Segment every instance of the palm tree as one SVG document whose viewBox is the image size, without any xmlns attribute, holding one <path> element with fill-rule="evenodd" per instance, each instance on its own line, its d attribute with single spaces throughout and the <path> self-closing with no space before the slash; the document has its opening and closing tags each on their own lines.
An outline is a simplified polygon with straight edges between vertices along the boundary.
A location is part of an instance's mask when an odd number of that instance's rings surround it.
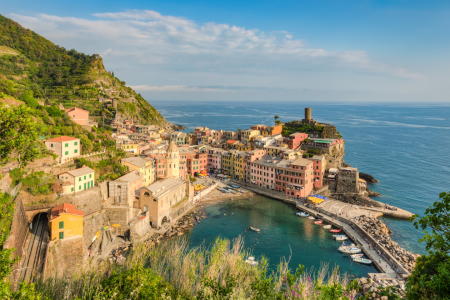
<svg viewBox="0 0 450 300">
<path fill-rule="evenodd" d="M 278 122 L 279 116 L 277 115 L 274 116 L 275 121 L 275 125 L 277 125 L 277 120 Z"/>
</svg>

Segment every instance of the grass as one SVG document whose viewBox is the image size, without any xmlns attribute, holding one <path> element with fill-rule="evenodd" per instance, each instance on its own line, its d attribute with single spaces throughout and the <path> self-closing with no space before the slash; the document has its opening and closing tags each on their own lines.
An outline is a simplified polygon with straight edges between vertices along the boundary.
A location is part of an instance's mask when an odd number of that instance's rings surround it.
<svg viewBox="0 0 450 300">
<path fill-rule="evenodd" d="M 149 244 L 142 244 L 134 248 L 128 255 L 126 262 L 121 266 L 105 260 L 95 267 L 91 260 L 92 267 L 81 271 L 69 278 L 60 277 L 55 274 L 48 279 L 38 278 L 34 286 L 34 293 L 52 299 L 194 299 L 334 299 L 353 299 L 357 287 L 355 282 L 350 282 L 346 276 L 340 276 L 338 268 L 330 271 L 325 264 L 317 273 L 313 270 L 307 271 L 300 265 L 296 272 L 289 270 L 287 261 L 281 262 L 276 272 L 268 273 L 268 260 L 261 256 L 258 266 L 247 265 L 244 260 L 252 254 L 244 249 L 242 237 L 231 241 L 218 238 L 210 247 L 201 246 L 189 250 L 187 239 L 176 239 L 154 247 Z"/>
</svg>

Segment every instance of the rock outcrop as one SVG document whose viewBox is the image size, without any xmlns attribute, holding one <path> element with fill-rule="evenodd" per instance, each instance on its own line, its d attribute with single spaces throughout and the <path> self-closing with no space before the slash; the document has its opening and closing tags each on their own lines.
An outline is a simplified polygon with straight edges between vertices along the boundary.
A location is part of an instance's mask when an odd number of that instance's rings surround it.
<svg viewBox="0 0 450 300">
<path fill-rule="evenodd" d="M 367 197 L 365 197 L 359 194 L 333 194 L 333 198 L 341 201 L 355 205 L 364 206 L 382 207 L 383 205 L 380 203 Z"/>
<path fill-rule="evenodd" d="M 375 299 L 382 300 L 395 299 L 391 296 L 396 295 L 402 299 L 405 297 L 405 285 L 403 281 L 397 280 L 389 280 L 380 278 L 378 279 L 374 279 L 364 277 L 357 279 L 360 286 L 359 294 L 361 295 L 363 299 Z"/>
<path fill-rule="evenodd" d="M 371 183 L 376 183 L 380 181 L 377 180 L 372 176 L 368 174 L 364 173 L 359 172 L 361 173 L 359 173 L 359 178 L 364 179 L 366 182 Z"/>
</svg>

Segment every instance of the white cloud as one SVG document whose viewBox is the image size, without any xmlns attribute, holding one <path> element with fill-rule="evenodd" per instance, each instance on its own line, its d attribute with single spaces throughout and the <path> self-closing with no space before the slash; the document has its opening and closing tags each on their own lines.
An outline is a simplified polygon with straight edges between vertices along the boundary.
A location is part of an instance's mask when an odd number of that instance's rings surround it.
<svg viewBox="0 0 450 300">
<path fill-rule="evenodd" d="M 308 45 L 304 40 L 297 38 L 287 31 L 265 32 L 255 28 L 249 29 L 229 24 L 206 23 L 200 24 L 186 18 L 162 15 L 158 12 L 149 10 L 131 10 L 123 12 L 94 14 L 94 19 L 87 19 L 40 14 L 32 16 L 11 14 L 13 19 L 60 45 L 90 54 L 99 53 L 104 59 L 106 68 L 113 71 L 127 82 L 132 83 L 137 90 L 152 92 L 174 91 L 193 92 L 229 92 L 230 89 L 210 88 L 206 86 L 247 86 L 276 88 L 296 90 L 308 88 L 321 89 L 361 90 L 376 86 L 373 90 L 378 90 L 392 83 L 392 79 L 401 79 L 400 82 L 422 78 L 422 75 L 407 69 L 373 61 L 365 51 L 336 51 Z"/>
<path fill-rule="evenodd" d="M 172 91 L 179 92 L 234 92 L 234 91 L 230 89 L 220 88 L 209 87 L 177 86 L 164 86 L 144 85 L 140 85 L 138 86 L 129 86 L 133 89 L 139 92 L 152 92 L 154 91 L 163 92 L 169 91 L 174 92 Z"/>
</svg>

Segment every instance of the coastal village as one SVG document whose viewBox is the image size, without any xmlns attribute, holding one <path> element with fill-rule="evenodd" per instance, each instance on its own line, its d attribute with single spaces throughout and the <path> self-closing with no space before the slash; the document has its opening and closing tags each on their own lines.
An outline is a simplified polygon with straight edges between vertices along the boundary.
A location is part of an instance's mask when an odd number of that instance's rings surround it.
<svg viewBox="0 0 450 300">
<path fill-rule="evenodd" d="M 203 202 L 234 197 L 248 197 L 258 194 L 293 203 L 301 210 L 343 230 L 343 216 L 352 218 L 361 225 L 366 233 L 372 230 L 378 240 L 369 235 L 363 239 L 370 240 L 374 245 L 380 242 L 386 247 L 383 260 L 377 265 L 390 280 L 398 280 L 409 273 L 414 266 L 415 256 L 390 241 L 388 228 L 380 233 L 378 228 L 368 228 L 377 221 L 374 217 L 384 214 L 407 219 L 411 214 L 391 206 L 382 204 L 369 198 L 377 194 L 368 189 L 368 185 L 376 180 L 344 162 L 345 142 L 334 125 L 317 122 L 312 117 L 311 108 L 305 108 L 304 119 L 283 123 L 275 115 L 274 125 L 256 124 L 247 129 L 234 131 L 215 130 L 199 126 L 189 133 L 172 130 L 155 125 L 140 125 L 118 114 L 111 124 L 117 149 L 124 150 L 125 156 L 120 159 L 120 164 L 126 170 L 125 174 L 113 180 L 101 180 L 94 169 L 86 165 L 77 168 L 74 162 L 82 158 L 86 161 L 98 161 L 107 157 L 106 149 L 83 155 L 80 139 L 64 135 L 41 141 L 54 157 L 54 161 L 37 161 L 32 164 L 33 172 L 41 170 L 56 177 L 55 201 L 48 203 L 27 202 L 24 198 L 19 201 L 18 217 L 13 223 L 12 234 L 8 242 L 20 259 L 19 271 L 12 275 L 19 281 L 53 272 L 68 274 L 83 266 L 89 258 L 104 259 L 109 258 L 118 263 L 126 259 L 120 253 L 139 241 L 156 244 L 165 238 L 181 235 L 206 215 L 198 209 Z M 61 107 L 72 121 L 86 128 L 95 127 L 99 124 L 89 119 L 89 111 L 78 108 L 67 109 Z M 383 270 L 382 265 L 386 261 L 389 256 L 389 270 Z M 355 243 L 364 244 L 360 239 L 354 238 Z"/>
</svg>

